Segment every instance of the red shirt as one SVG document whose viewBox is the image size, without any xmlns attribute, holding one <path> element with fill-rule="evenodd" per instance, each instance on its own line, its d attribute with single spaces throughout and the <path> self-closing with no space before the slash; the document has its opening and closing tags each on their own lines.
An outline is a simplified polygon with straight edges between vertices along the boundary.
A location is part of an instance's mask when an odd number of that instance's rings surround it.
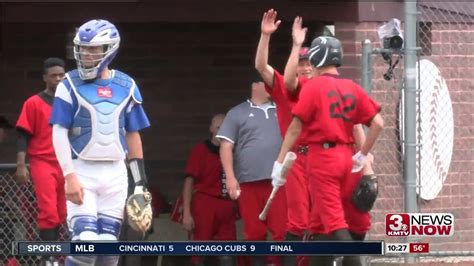
<svg viewBox="0 0 474 266">
<path fill-rule="evenodd" d="M 282 137 L 284 137 L 293 117 L 291 111 L 298 101 L 301 86 L 305 84 L 309 79 L 303 76 L 299 78 L 298 83 L 298 87 L 296 91 L 292 93 L 288 91 L 284 83 L 284 78 L 278 71 L 274 70 L 274 79 L 273 88 L 265 84 L 266 91 L 270 94 L 276 105 L 277 109 L 277 116 L 280 129 Z M 298 142 L 300 143 L 304 141 L 306 135 L 305 128 L 303 128 L 303 131 L 300 135 Z"/>
<path fill-rule="evenodd" d="M 52 142 L 52 128 L 49 124 L 49 120 L 52 108 L 51 103 L 47 103 L 45 99 L 40 96 L 41 93 L 28 98 L 24 104 L 20 115 L 16 124 L 16 127 L 24 130 L 31 136 L 28 142 L 27 154 L 30 158 L 35 157 L 40 157 L 46 160 L 56 160 L 54 149 Z"/>
<path fill-rule="evenodd" d="M 218 197 L 223 197 L 227 198 L 227 190 L 225 190 L 225 177 L 219 155 L 219 147 L 214 145 L 208 140 L 203 143 L 197 144 L 192 150 L 188 159 L 186 170 L 186 176 L 190 176 L 194 178 L 194 189 L 199 192 Z"/>
<path fill-rule="evenodd" d="M 265 84 L 265 89 L 271 96 L 276 105 L 277 109 L 277 116 L 278 122 L 280 129 L 281 135 L 284 137 L 292 119 L 291 109 L 297 101 L 291 101 L 284 83 L 284 79 L 282 75 L 278 71 L 274 70 L 274 75 L 273 88 Z"/>
<path fill-rule="evenodd" d="M 373 117 L 380 111 L 380 106 L 370 98 L 366 92 L 358 85 L 351 80 L 339 78 L 337 76 L 325 74 L 321 76 L 313 78 L 304 85 L 300 94 L 300 99 L 292 111 L 294 115 L 299 117 L 308 128 L 307 142 L 312 143 L 320 143 L 327 142 L 344 143 L 348 144 L 354 142 L 353 137 L 353 126 L 356 124 L 363 124 L 368 125 Z"/>
</svg>

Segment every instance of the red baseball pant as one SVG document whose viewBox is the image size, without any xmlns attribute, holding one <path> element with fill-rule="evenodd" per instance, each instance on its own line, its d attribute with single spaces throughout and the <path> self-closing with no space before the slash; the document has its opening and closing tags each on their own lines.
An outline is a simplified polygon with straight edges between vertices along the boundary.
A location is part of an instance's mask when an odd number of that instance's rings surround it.
<svg viewBox="0 0 474 266">
<path fill-rule="evenodd" d="M 236 213 L 235 202 L 230 200 L 222 199 L 200 192 L 196 192 L 193 196 L 191 208 L 191 212 L 194 220 L 195 227 L 192 236 L 192 240 L 200 241 L 211 240 L 236 240 Z M 190 259 L 195 266 L 197 264 L 204 258 L 200 257 L 194 256 Z"/>
<path fill-rule="evenodd" d="M 265 221 L 260 221 L 258 217 L 261 212 L 262 211 L 273 188 L 270 179 L 260 181 L 250 182 L 240 184 L 241 193 L 238 199 L 239 209 L 244 225 L 244 239 L 251 241 L 266 241 L 267 229 L 272 235 L 272 240 L 280 241 L 284 240 L 286 233 L 287 209 L 287 204 L 285 190 L 284 186 L 281 187 L 276 194 L 270 207 Z M 269 256 L 267 259 L 267 263 L 277 265 L 281 265 L 281 257 Z"/>
<path fill-rule="evenodd" d="M 193 217 L 195 226 L 193 236 L 193 240 L 236 240 L 236 215 L 235 202 L 230 200 L 222 199 L 208 195 L 204 193 L 196 192 L 193 196 L 191 210 Z"/>
<path fill-rule="evenodd" d="M 32 181 L 34 186 L 38 207 L 38 214 L 37 221 L 39 229 L 52 229 L 60 225 L 65 221 L 67 213 L 66 208 L 65 185 L 65 181 L 59 164 L 55 161 L 50 161 L 32 157 L 29 162 Z"/>
<path fill-rule="evenodd" d="M 312 206 L 309 227 L 310 234 L 319 234 L 317 233 L 329 234 L 337 230 L 345 229 L 349 228 L 345 218 L 344 206 L 342 201 L 343 193 L 347 193 L 347 182 L 352 176 L 351 170 L 352 168 L 352 162 L 353 148 L 347 145 L 337 145 L 331 148 L 324 148 L 319 144 L 314 144 L 309 147 L 307 167 L 309 190 L 310 188 Z"/>
<path fill-rule="evenodd" d="M 302 237 L 307 229 L 308 228 L 310 211 L 310 199 L 307 174 L 306 173 L 306 165 L 307 157 L 305 154 L 298 153 L 297 158 L 289 172 L 286 179 L 287 179 L 285 186 L 288 210 L 288 219 L 286 227 L 286 231 L 294 235 Z"/>
</svg>

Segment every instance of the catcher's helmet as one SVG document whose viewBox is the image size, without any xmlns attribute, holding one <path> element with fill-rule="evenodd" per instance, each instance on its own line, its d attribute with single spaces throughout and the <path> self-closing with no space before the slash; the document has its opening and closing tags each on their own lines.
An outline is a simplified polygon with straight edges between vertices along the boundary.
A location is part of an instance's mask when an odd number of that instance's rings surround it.
<svg viewBox="0 0 474 266">
<path fill-rule="evenodd" d="M 107 67 L 117 54 L 120 41 L 120 36 L 116 26 L 106 20 L 94 19 L 83 24 L 78 30 L 73 41 L 74 43 L 74 54 L 81 80 L 88 80 L 97 78 L 105 67 Z M 103 46 L 104 50 L 100 55 L 101 55 L 100 59 L 94 60 L 94 66 L 86 66 L 84 58 L 87 54 L 81 51 L 81 46 Z"/>
<path fill-rule="evenodd" d="M 336 38 L 328 36 L 320 36 L 313 40 L 310 48 L 308 52 L 309 54 L 309 59 L 312 65 L 317 68 L 330 65 L 333 65 L 337 67 L 341 66 L 343 53 L 342 48 L 340 41 Z"/>
</svg>

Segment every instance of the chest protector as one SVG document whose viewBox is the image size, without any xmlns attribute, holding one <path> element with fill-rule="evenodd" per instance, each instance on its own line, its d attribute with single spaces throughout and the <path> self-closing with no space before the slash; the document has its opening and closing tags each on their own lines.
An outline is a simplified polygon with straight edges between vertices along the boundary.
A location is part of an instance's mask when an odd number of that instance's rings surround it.
<svg viewBox="0 0 474 266">
<path fill-rule="evenodd" d="M 69 133 L 69 138 L 74 154 L 78 157 L 85 160 L 102 161 L 112 161 L 125 159 L 127 151 L 125 139 L 125 113 L 127 108 L 131 108 L 131 102 L 134 98 L 135 84 L 133 80 L 125 74 L 118 71 L 113 71 L 111 80 L 96 80 L 92 82 L 86 82 L 80 79 L 78 72 L 76 70 L 68 73 L 66 77 L 77 100 L 78 108 L 74 116 L 73 125 Z"/>
</svg>

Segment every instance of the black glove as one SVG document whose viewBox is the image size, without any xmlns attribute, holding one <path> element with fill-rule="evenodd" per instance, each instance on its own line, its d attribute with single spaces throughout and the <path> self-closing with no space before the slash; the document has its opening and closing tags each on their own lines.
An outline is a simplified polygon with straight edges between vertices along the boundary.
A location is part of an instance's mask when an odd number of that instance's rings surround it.
<svg viewBox="0 0 474 266">
<path fill-rule="evenodd" d="M 354 204 L 360 211 L 367 212 L 371 210 L 374 204 L 378 194 L 378 186 L 377 177 L 374 175 L 363 175 L 359 183 L 355 189 L 352 196 L 352 200 Z"/>
</svg>

